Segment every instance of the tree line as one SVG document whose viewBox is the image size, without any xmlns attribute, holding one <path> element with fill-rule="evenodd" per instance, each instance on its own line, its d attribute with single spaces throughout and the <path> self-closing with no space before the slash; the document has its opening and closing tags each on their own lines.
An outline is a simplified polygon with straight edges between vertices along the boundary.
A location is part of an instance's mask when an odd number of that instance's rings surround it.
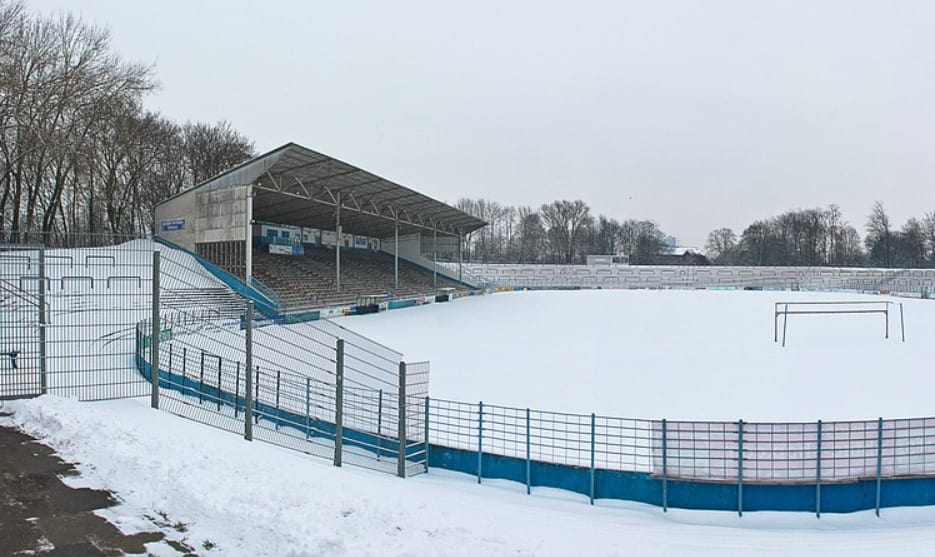
<svg viewBox="0 0 935 557">
<path fill-rule="evenodd" d="M 671 247 L 666 241 L 667 234 L 652 220 L 628 219 L 621 221 L 602 215 L 594 216 L 589 206 L 582 200 L 557 200 L 539 207 L 503 205 L 495 201 L 484 199 L 461 198 L 454 204 L 458 209 L 484 220 L 488 225 L 466 236 L 464 246 L 464 256 L 467 261 L 499 263 L 543 263 L 576 264 L 585 263 L 587 254 L 624 255 L 634 264 L 651 264 L 661 262 L 663 256 L 671 252 Z"/>
<path fill-rule="evenodd" d="M 926 213 L 920 218 L 909 218 L 900 229 L 892 222 L 882 202 L 876 202 L 867 218 L 863 242 L 856 228 L 843 220 L 838 206 L 784 212 L 780 215 L 750 224 L 739 236 L 729 228 L 717 228 L 709 234 L 705 247 L 706 255 L 712 263 L 721 265 L 832 266 L 867 266 L 889 268 L 908 268 L 935 267 L 935 211 Z"/>
<path fill-rule="evenodd" d="M 111 48 L 109 32 L 86 23 L 72 15 L 38 16 L 28 12 L 21 1 L 0 0 L 0 228 L 14 232 L 39 230 L 53 234 L 86 233 L 145 234 L 151 230 L 154 204 L 253 156 L 253 143 L 225 122 L 179 124 L 143 107 L 143 98 L 157 88 L 153 66 L 126 61 Z"/>
</svg>

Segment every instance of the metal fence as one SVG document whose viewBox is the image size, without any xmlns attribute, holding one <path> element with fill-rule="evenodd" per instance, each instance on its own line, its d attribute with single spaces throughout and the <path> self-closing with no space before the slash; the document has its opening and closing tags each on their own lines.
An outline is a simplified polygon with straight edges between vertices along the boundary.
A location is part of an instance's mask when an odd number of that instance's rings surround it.
<svg viewBox="0 0 935 557">
<path fill-rule="evenodd" d="M 51 392 L 87 400 L 150 396 L 161 409 L 235 433 L 333 460 L 406 476 L 425 471 L 434 451 L 458 452 L 460 460 L 454 468 L 484 477 L 505 477 L 502 471 L 489 466 L 510 467 L 510 477 L 534 486 L 533 468 L 550 465 L 565 474 L 589 474 L 591 498 L 599 497 L 597 476 L 607 471 L 641 474 L 666 486 L 668 482 L 744 485 L 831 485 L 876 480 L 878 508 L 882 479 L 935 477 L 935 418 L 801 423 L 703 422 L 633 419 L 587 414 L 575 414 L 428 398 L 429 363 L 405 363 L 401 354 L 329 321 L 283 325 L 251 317 L 251 306 L 184 252 L 164 248 L 156 255 L 151 240 L 93 238 L 56 243 L 47 238 L 19 236 L 16 243 L 0 244 L 0 397 L 17 398 Z"/>
<path fill-rule="evenodd" d="M 149 387 L 132 368 L 134 326 L 150 309 L 152 242 L 128 237 L 98 236 L 58 237 L 34 234 L 0 232 L 0 271 L 0 398 L 35 396 L 47 392 L 89 400 L 142 396 L 149 393 Z"/>
<path fill-rule="evenodd" d="M 423 409 L 428 387 L 428 364 L 409 364 L 415 370 L 408 375 L 400 353 L 326 320 L 286 325 L 254 317 L 243 299 L 220 303 L 217 294 L 208 296 L 200 282 L 205 269 L 192 257 L 180 256 L 178 250 L 163 249 L 157 259 L 160 296 L 182 287 L 197 290 L 200 295 L 189 297 L 183 308 L 154 299 L 154 317 L 140 322 L 137 364 L 151 380 L 154 359 L 159 373 L 161 407 L 177 414 L 256 439 L 334 460 L 335 465 L 346 463 L 406 475 L 425 471 Z M 400 392 L 417 412 L 400 406 Z M 245 417 L 249 405 L 252 421 Z M 158 360 L 153 355 L 154 345 L 158 350 Z M 402 460 L 387 457 L 403 454 Z M 158 328 L 152 325 L 158 314 Z"/>
<path fill-rule="evenodd" d="M 574 414 L 434 399 L 429 402 L 429 443 L 477 453 L 477 477 L 485 477 L 481 465 L 482 455 L 489 454 L 574 467 L 644 473 L 657 477 L 682 480 L 771 483 L 847 482 L 866 479 L 935 476 L 935 418 L 797 423 L 712 422 L 627 419 L 593 414 Z"/>
<path fill-rule="evenodd" d="M 189 254 L 156 244 L 152 240 L 102 235 L 58 236 L 0 231 L 0 399 L 24 398 L 49 393 L 91 400 L 149 396 L 166 411 L 244 435 L 246 400 L 251 399 L 253 420 L 250 437 L 344 462 L 411 475 L 425 470 L 423 402 L 428 390 L 428 363 L 410 364 L 411 373 L 401 375 L 403 355 L 329 321 L 285 326 L 245 319 L 248 303 Z M 156 390 L 152 385 L 154 348 L 158 355 L 155 369 L 163 371 Z M 405 420 L 400 420 L 400 389 L 407 390 L 411 406 L 402 405 Z M 400 426 L 409 432 L 399 444 Z M 395 455 L 403 454 L 401 471 Z"/>
</svg>

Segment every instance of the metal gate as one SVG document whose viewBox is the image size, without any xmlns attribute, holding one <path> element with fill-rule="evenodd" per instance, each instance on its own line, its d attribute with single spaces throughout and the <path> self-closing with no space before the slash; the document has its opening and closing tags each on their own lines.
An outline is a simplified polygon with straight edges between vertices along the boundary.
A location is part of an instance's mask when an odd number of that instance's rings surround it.
<svg viewBox="0 0 935 557">
<path fill-rule="evenodd" d="M 44 302 L 47 280 L 44 275 L 44 263 L 41 249 L 34 246 L 2 245 L 0 249 L 0 400 L 34 397 L 44 393 L 46 388 L 45 359 L 43 348 L 44 321 L 46 316 L 40 309 L 47 306 Z"/>
</svg>

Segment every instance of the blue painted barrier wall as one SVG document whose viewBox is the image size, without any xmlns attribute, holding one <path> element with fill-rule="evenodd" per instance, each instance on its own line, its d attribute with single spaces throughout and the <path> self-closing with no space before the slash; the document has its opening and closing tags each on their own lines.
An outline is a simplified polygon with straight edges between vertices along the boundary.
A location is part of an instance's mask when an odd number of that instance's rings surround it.
<svg viewBox="0 0 935 557">
<path fill-rule="evenodd" d="M 774 511 L 818 512 L 816 484 L 744 484 L 742 503 L 738 498 L 738 485 L 734 483 L 666 480 L 666 500 L 663 501 L 663 481 L 661 477 L 643 473 L 595 469 L 593 497 L 597 499 L 616 499 L 684 509 L 729 511 L 733 512 Z M 822 484 L 820 490 L 820 513 L 845 513 L 876 509 L 876 479 L 864 481 Z M 530 460 L 528 482 L 531 487 L 548 487 L 562 489 L 587 496 L 591 495 L 590 469 Z M 935 505 L 935 478 L 881 479 L 880 489 L 881 495 L 880 508 Z M 429 450 L 429 467 L 446 469 L 477 476 L 478 452 L 432 444 Z M 484 479 L 505 479 L 527 485 L 527 463 L 525 459 L 482 453 L 480 460 Z"/>
</svg>

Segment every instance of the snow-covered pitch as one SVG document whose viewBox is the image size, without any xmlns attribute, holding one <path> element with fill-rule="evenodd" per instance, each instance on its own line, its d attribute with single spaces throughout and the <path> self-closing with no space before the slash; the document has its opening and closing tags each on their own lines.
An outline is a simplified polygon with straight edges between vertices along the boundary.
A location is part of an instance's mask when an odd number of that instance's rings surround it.
<svg viewBox="0 0 935 557">
<path fill-rule="evenodd" d="M 459 299 L 451 303 L 341 319 L 339 323 L 415 358 L 432 361 L 432 397 L 562 412 L 589 413 L 632 418 L 695 420 L 798 421 L 920 417 L 935 415 L 931 394 L 935 388 L 935 376 L 927 371 L 935 357 L 935 301 L 848 293 L 760 291 L 667 290 L 586 290 L 513 292 Z M 884 338 L 884 318 L 881 314 L 789 315 L 785 347 L 773 341 L 775 302 L 842 301 L 890 302 L 890 338 Z M 906 342 L 902 342 L 899 304 L 903 305 Z"/>
</svg>

